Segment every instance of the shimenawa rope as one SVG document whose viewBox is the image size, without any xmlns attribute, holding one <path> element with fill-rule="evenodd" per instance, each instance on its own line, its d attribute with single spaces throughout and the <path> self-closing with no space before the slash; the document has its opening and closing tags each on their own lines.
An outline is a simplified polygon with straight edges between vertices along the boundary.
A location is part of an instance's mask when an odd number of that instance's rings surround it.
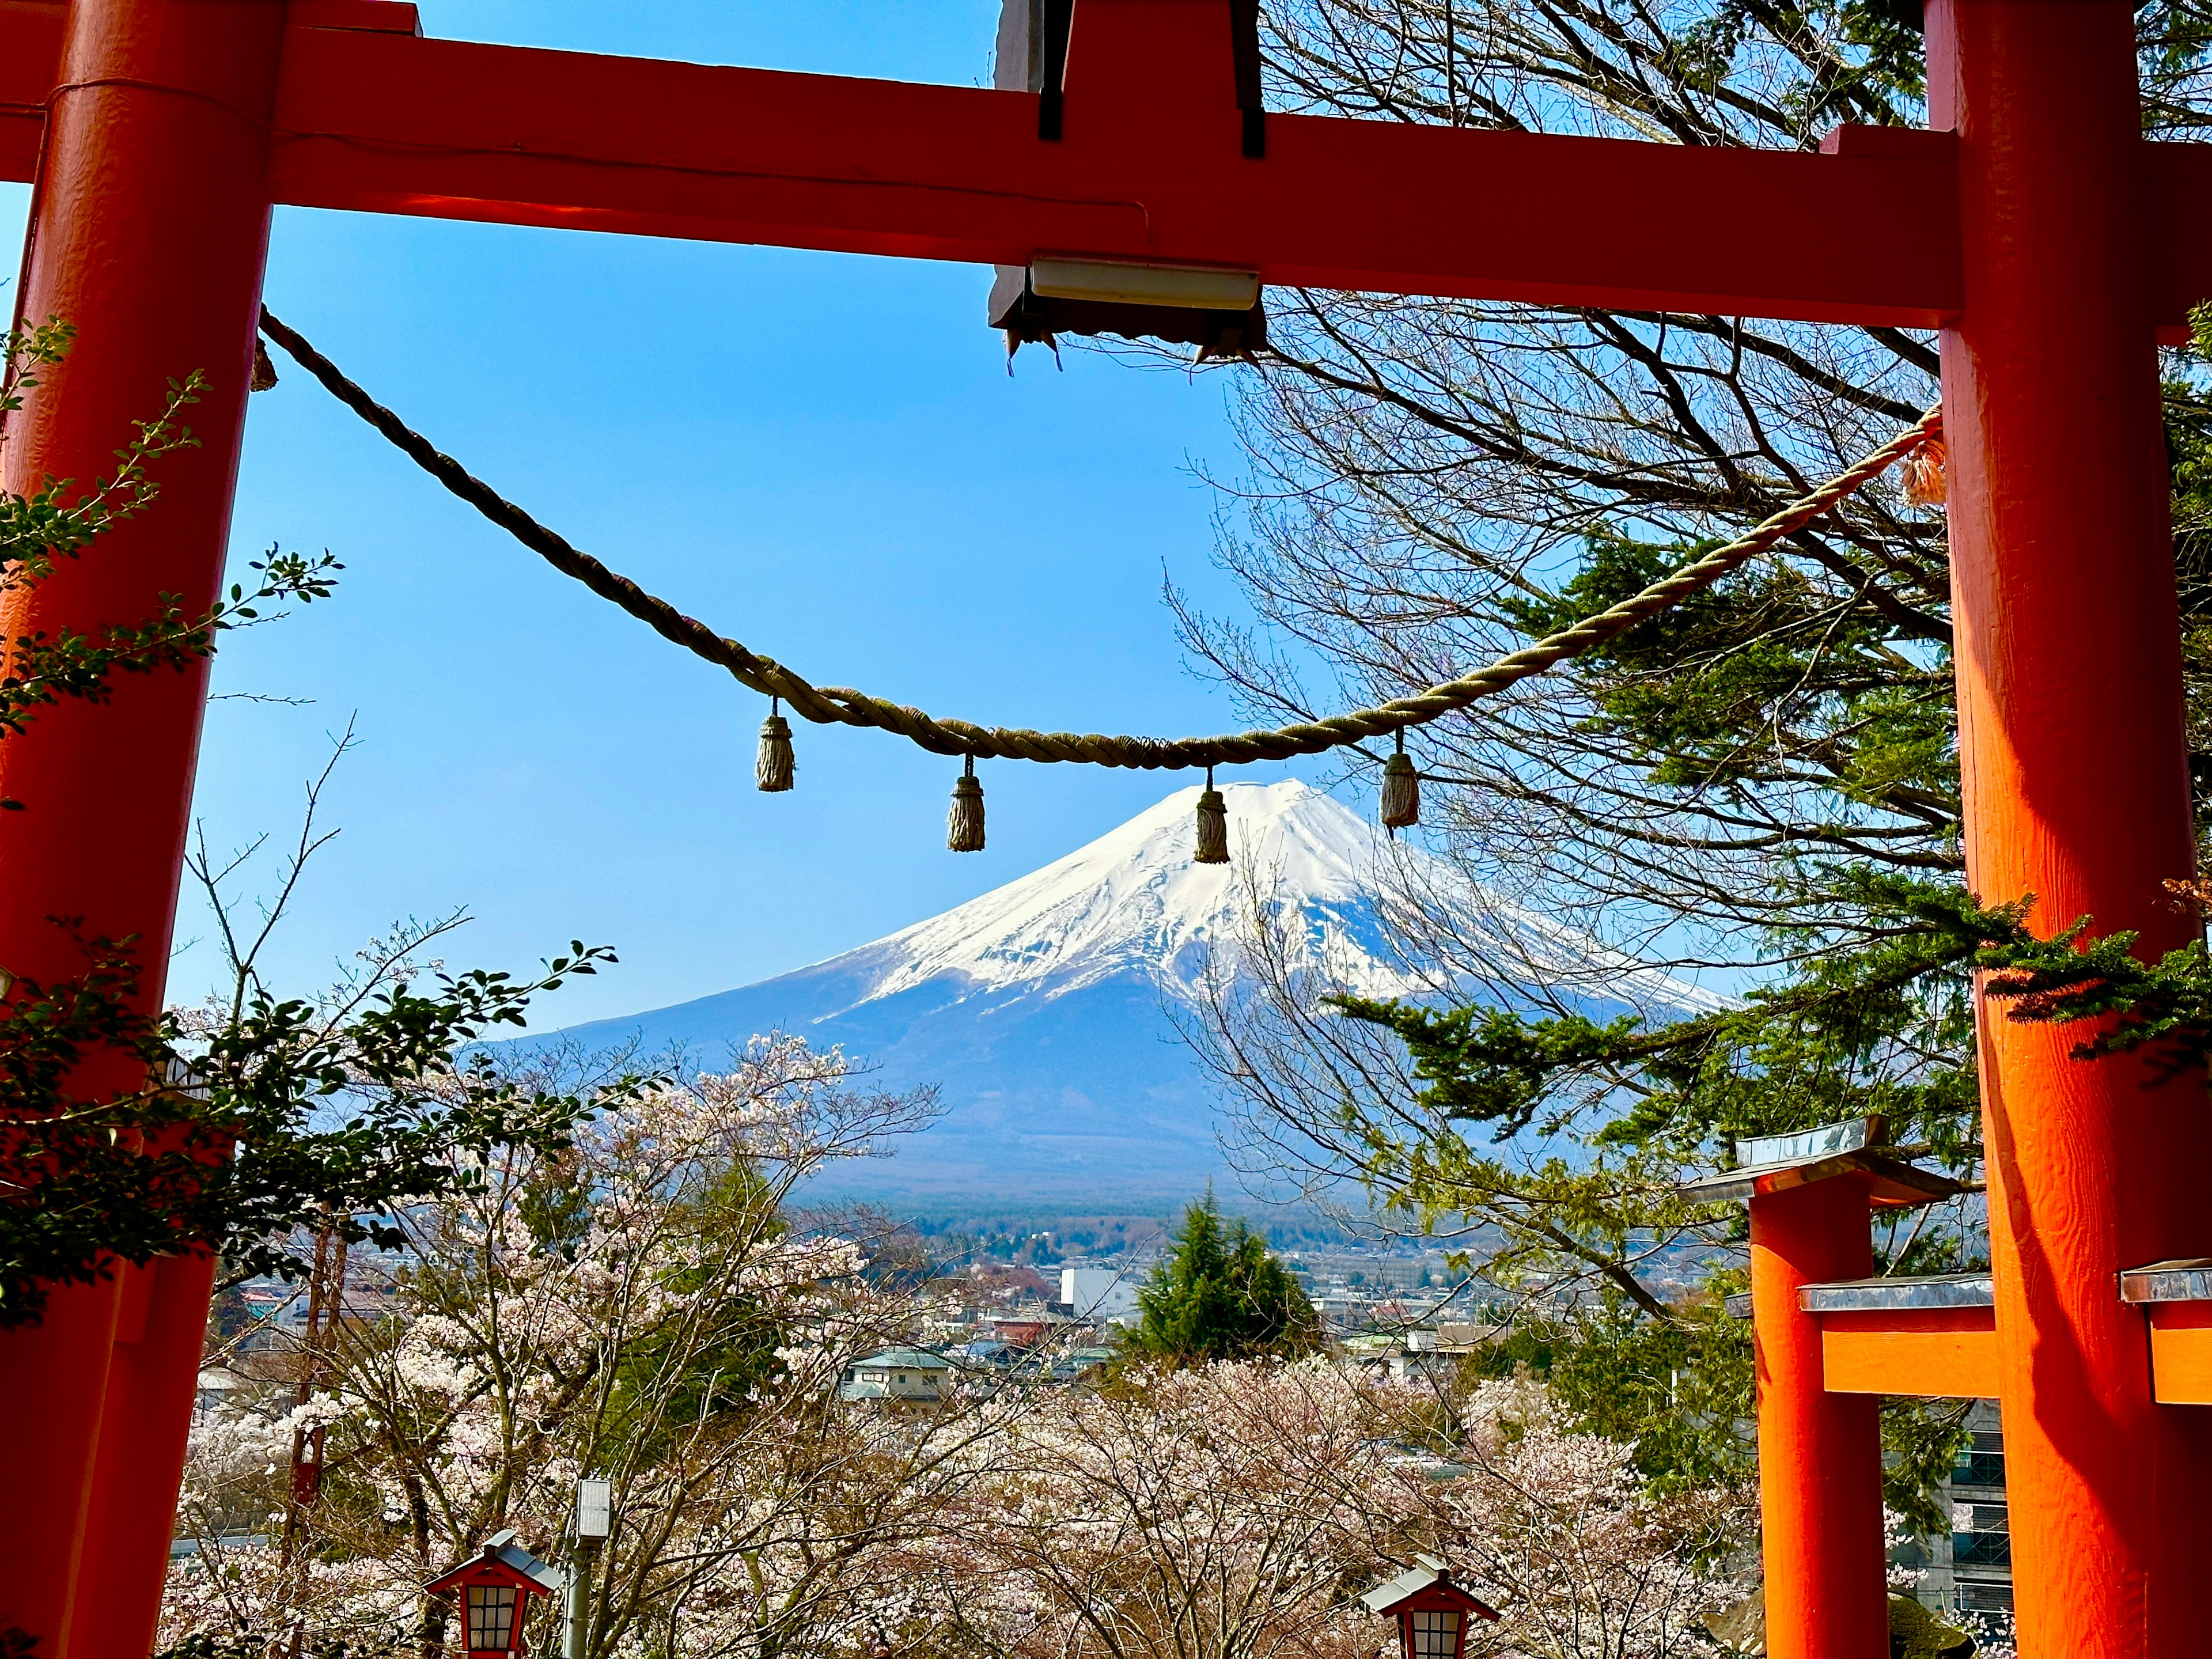
<svg viewBox="0 0 2212 1659">
<path fill-rule="evenodd" d="M 1462 677 L 1391 702 L 1312 721 L 1231 734 L 1168 739 L 1123 735 L 1038 732 L 941 718 L 849 688 L 816 686 L 785 666 L 723 636 L 567 542 L 441 453 L 264 307 L 261 329 L 339 399 L 454 494 L 562 572 L 680 646 L 722 667 L 755 692 L 781 700 L 808 721 L 884 729 L 941 755 L 1164 769 L 1209 767 L 1319 753 L 1424 725 L 1595 647 L 1697 593 L 1803 527 L 1902 459 L 1942 440 L 1941 405 L 1930 409 L 1914 424 L 1746 534 L 1714 549 L 1629 599 Z M 1916 471 L 1915 495 L 1929 494 L 1938 463 Z"/>
</svg>

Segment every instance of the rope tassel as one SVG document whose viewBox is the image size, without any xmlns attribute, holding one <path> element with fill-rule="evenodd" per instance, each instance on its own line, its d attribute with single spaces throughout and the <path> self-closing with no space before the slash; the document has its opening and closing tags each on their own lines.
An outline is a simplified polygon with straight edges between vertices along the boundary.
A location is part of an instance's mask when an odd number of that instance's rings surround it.
<svg viewBox="0 0 2212 1659">
<path fill-rule="evenodd" d="M 1397 734 L 1397 747 L 1385 764 L 1379 816 L 1381 823 L 1391 832 L 1394 840 L 1398 829 L 1418 825 L 1419 815 L 1419 774 L 1403 747 L 1403 728 Z"/>
<path fill-rule="evenodd" d="M 1903 471 L 1903 492 L 1906 501 L 1916 506 L 1942 506 L 1948 498 L 1948 446 L 1941 437 L 1931 438 L 1906 458 Z"/>
<path fill-rule="evenodd" d="M 985 847 L 985 810 L 982 787 L 974 771 L 974 757 L 967 756 L 963 775 L 957 780 L 948 818 L 947 843 L 951 851 L 960 853 L 981 851 Z"/>
<path fill-rule="evenodd" d="M 1230 862 L 1225 805 L 1223 796 L 1213 787 L 1212 768 L 1208 767 L 1206 786 L 1197 802 L 1195 862 L 1208 865 L 1224 865 Z"/>
<path fill-rule="evenodd" d="M 794 785 L 795 763 L 790 724 L 780 713 L 780 702 L 772 699 L 770 715 L 765 720 L 760 732 L 756 774 L 757 787 L 761 792 L 775 793 L 792 790 Z"/>
</svg>

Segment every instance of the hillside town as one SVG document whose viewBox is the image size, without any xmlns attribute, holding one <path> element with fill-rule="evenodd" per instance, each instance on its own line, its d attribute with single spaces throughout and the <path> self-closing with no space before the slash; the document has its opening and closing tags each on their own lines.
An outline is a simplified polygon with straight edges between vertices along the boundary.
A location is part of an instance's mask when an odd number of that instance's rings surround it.
<svg viewBox="0 0 2212 1659">
<path fill-rule="evenodd" d="M 848 1261 L 862 1280 L 875 1279 L 871 1328 L 882 1346 L 860 1341 L 824 1379 L 836 1407 L 908 1424 L 913 1434 L 1013 1401 L 1027 1411 L 1057 1390 L 1073 1399 L 1124 1389 L 1142 1359 L 1146 1297 L 1161 1297 L 1193 1218 L 1180 1230 L 1128 1219 L 1103 1229 L 1062 1227 L 956 1237 L 972 1246 L 964 1261 L 915 1253 L 914 1234 L 889 1234 Z M 1346 1385 L 1455 1400 L 1504 1382 L 1525 1389 L 1532 1332 L 1553 1342 L 1564 1329 L 1543 1298 L 1512 1297 L 1469 1266 L 1465 1250 L 1345 1243 L 1316 1249 L 1310 1243 L 1273 1255 L 1316 1318 L 1311 1352 Z M 254 1399 L 323 1401 L 338 1355 L 409 1345 L 408 1326 L 421 1316 L 408 1282 L 421 1265 L 410 1253 L 362 1251 L 348 1257 L 343 1288 L 260 1279 L 243 1284 L 219 1310 L 227 1340 L 200 1379 L 198 1436 L 219 1445 L 252 1417 Z M 1937 1485 L 1949 1531 L 1896 1528 L 1889 1543 L 1890 1577 L 1931 1614 L 1967 1626 L 2006 1617 L 2012 1607 L 2002 1435 L 1996 1415 L 1984 1407 L 1970 1420 L 1972 1438 Z M 258 1562 L 270 1554 L 276 1517 L 235 1502 L 204 1506 L 172 1548 L 187 1587 L 195 1582 L 198 1562 Z M 331 1418 L 295 1408 L 272 1421 L 272 1455 L 290 1428 L 290 1485 L 326 1480 Z M 1742 1622 L 1741 1579 L 1712 1578 L 1700 1627 L 1725 1649 Z M 1391 1455 L 1436 1481 L 1476 1476 L 1448 1452 L 1402 1439 Z M 1137 1238 L 1113 1254 L 1050 1260 L 1053 1243 L 1073 1231 Z M 1728 1431 L 1748 1443 L 1754 1425 L 1741 1419 Z"/>
</svg>

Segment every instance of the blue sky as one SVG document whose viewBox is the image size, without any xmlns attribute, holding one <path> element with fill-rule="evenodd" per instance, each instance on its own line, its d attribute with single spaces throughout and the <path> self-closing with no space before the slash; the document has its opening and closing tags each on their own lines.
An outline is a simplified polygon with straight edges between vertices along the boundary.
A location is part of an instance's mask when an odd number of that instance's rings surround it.
<svg viewBox="0 0 2212 1659">
<path fill-rule="evenodd" d="M 1011 379 L 981 313 L 989 274 L 980 268 L 286 210 L 278 215 L 266 293 L 270 306 L 433 440 L 577 543 L 712 624 L 823 683 L 855 684 L 939 712 L 1006 724 L 1181 733 L 1234 725 L 1227 698 L 1186 672 L 1158 592 L 1164 569 L 1217 610 L 1236 601 L 1209 562 L 1218 498 L 1192 469 L 1238 471 L 1223 377 L 1141 372 L 1073 352 L 1062 373 L 1030 349 Z M 253 399 L 232 549 L 236 564 L 270 544 L 334 553 L 347 567 L 337 599 L 225 645 L 216 690 L 313 700 L 302 708 L 230 698 L 210 707 L 195 810 L 217 848 L 295 833 L 303 785 L 350 718 L 360 739 L 325 798 L 338 842 L 321 856 L 271 957 L 287 990 L 319 984 L 336 959 L 397 918 L 466 907 L 477 919 L 447 951 L 454 963 L 525 968 L 574 937 L 615 945 L 623 965 L 545 1002 L 539 1024 L 567 1024 L 718 992 L 836 952 L 984 892 L 1113 827 L 1188 778 L 987 763 L 990 850 L 962 857 L 943 850 L 953 764 L 886 737 L 799 725 L 798 791 L 763 797 L 750 782 L 762 701 L 564 580 L 451 498 L 280 357 L 281 386 Z M 809 0 L 610 7 L 599 0 L 424 0 L 425 30 L 449 37 L 962 83 L 983 82 L 998 0 Z M 27 192 L 0 186 L 0 270 L 14 270 Z M 195 994 L 219 967 L 205 943 L 179 952 L 172 994 Z M 205 915 L 188 896 L 179 938 L 205 939 Z"/>
</svg>

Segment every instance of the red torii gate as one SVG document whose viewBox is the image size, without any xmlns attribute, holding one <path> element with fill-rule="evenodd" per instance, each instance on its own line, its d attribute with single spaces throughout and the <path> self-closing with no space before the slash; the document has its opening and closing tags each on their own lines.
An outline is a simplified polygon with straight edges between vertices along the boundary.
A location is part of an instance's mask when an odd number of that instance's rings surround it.
<svg viewBox="0 0 2212 1659">
<path fill-rule="evenodd" d="M 1244 155 L 1224 0 L 1079 0 L 1059 140 L 1041 138 L 1036 96 L 428 40 L 398 0 L 0 0 L 0 177 L 36 183 L 21 312 L 73 320 L 82 343 L 8 428 L 5 485 L 97 475 L 170 377 L 204 369 L 212 388 L 191 415 L 204 447 L 163 459 L 160 507 L 0 613 L 9 634 L 143 617 L 161 591 L 211 603 L 224 552 L 270 208 L 279 204 L 1022 265 L 1041 252 L 1243 268 L 1273 283 L 1942 329 L 1968 869 L 1983 896 L 2038 895 L 2045 927 L 2087 913 L 2161 951 L 2190 933 L 2159 887 L 2191 867 L 2191 836 L 2154 337 L 2212 290 L 2212 148 L 2142 141 L 2127 0 L 1929 0 L 1929 131 L 1844 128 L 1816 155 L 1712 149 L 1272 115 L 1262 158 Z M 2198 1090 L 2146 1091 L 2137 1061 L 2073 1062 L 2066 1033 L 1992 1020 L 1982 1027 L 1995 1284 L 1993 1372 L 2007 1430 L 2019 1615 L 2026 1650 L 2042 1658 L 2206 1653 L 2203 1528 L 2212 1484 L 2212 1413 L 2154 1401 L 2142 1322 L 2115 1294 L 2122 1269 L 2212 1249 L 2212 1127 Z M 124 1659 L 148 1650 L 207 1302 L 209 1265 L 173 1258 L 102 1289 L 58 1294 L 42 1328 L 0 1340 L 9 1499 L 0 1509 L 0 1623 L 40 1634 L 39 1659 Z M 168 948 L 205 681 L 198 673 L 125 684 L 107 708 L 63 705 L 0 747 L 0 787 L 33 809 L 0 816 L 0 963 L 44 978 L 76 967 L 49 915 L 140 939 L 153 1000 Z M 1849 1540 L 1769 1577 L 1770 1652 L 1790 1659 L 1876 1659 L 1883 1646 L 1877 1554 Z M 1768 1504 L 1803 1510 L 1814 1540 L 1858 1531 L 1850 1498 L 1803 1462 L 1770 1466 Z"/>
</svg>

